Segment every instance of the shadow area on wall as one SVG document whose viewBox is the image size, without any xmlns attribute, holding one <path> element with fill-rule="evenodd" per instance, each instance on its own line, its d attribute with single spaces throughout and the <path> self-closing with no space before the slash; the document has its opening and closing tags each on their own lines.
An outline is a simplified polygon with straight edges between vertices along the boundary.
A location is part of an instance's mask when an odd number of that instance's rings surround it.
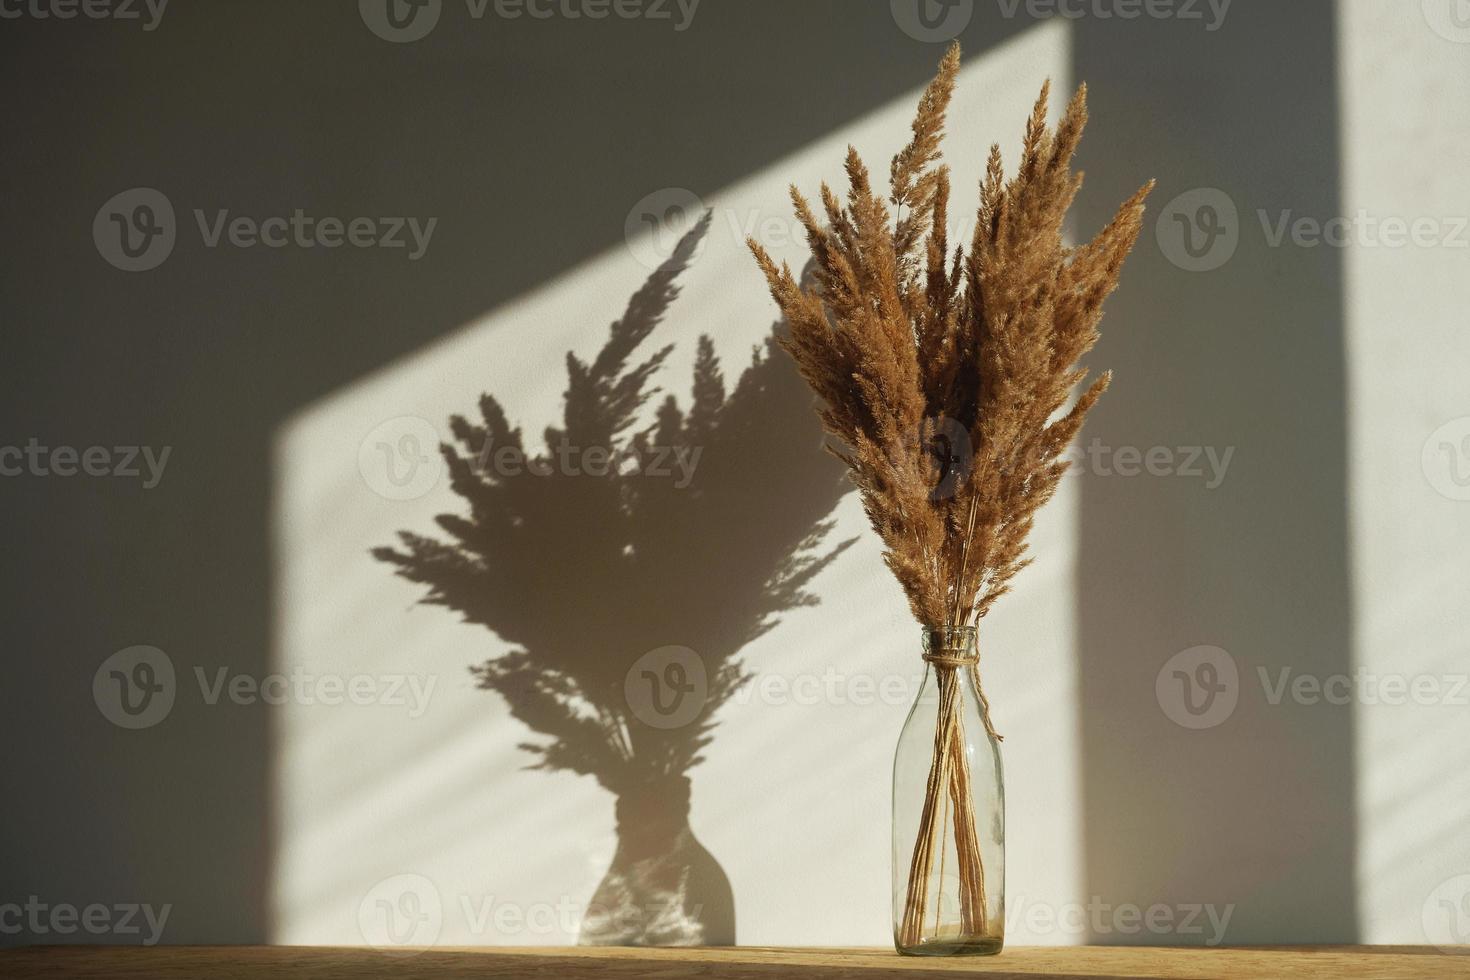
<svg viewBox="0 0 1470 980">
<path fill-rule="evenodd" d="M 481 396 L 478 422 L 455 416 L 450 423 L 457 446 L 442 445 L 454 490 L 469 512 L 437 517 L 447 540 L 400 532 L 400 546 L 375 548 L 372 554 L 427 590 L 423 603 L 445 607 L 511 645 L 511 650 L 472 668 L 481 689 L 501 695 L 511 714 L 540 738 L 520 745 L 534 760 L 530 768 L 592 776 L 616 798 L 617 844 L 612 864 L 581 919 L 579 942 L 591 945 L 718 945 L 735 943 L 735 910 L 729 878 L 690 829 L 690 771 L 715 736 L 715 713 L 747 680 L 740 650 L 776 625 L 778 613 L 818 601 L 804 587 L 852 542 L 828 544 L 832 511 L 847 486 L 839 465 L 815 449 L 823 439 L 806 388 L 778 346 L 779 322 L 728 393 L 710 338 L 700 337 L 687 410 L 669 394 L 645 426 L 642 411 L 658 391 L 650 384 L 673 346 L 639 352 L 679 296 L 678 278 L 696 258 L 711 218 L 706 212 L 635 294 L 591 362 L 569 353 L 562 425 L 545 430 L 543 449 L 530 449 L 494 395 Z"/>
<path fill-rule="evenodd" d="M 1110 468 L 1083 477 L 1077 588 L 1086 893 L 1110 905 L 1213 906 L 1225 944 L 1356 941 L 1356 803 L 1353 712 L 1272 700 L 1262 680 L 1285 669 L 1322 678 L 1353 673 L 1347 510 L 1347 393 L 1341 249 L 1274 247 L 1263 226 L 1281 215 L 1341 215 L 1335 7 L 1325 0 L 1233 10 L 1228 29 L 1212 33 L 1170 20 L 1082 21 L 1076 28 L 1076 73 L 1088 83 L 1097 136 L 1083 143 L 1082 162 L 1098 201 L 1148 175 L 1158 176 L 1148 227 L 1110 308 L 1095 358 L 1115 371 L 1115 383 L 1081 438 Z M 1224 463 L 1209 482 L 1178 470 L 1122 472 L 1124 448 L 1151 459 L 1206 449 Z M 1104 922 L 1088 938 L 1098 942 L 1199 944 L 1211 929 L 1122 930 Z M 1083 203 L 1083 225 L 1106 220 L 1107 210 Z"/>
</svg>

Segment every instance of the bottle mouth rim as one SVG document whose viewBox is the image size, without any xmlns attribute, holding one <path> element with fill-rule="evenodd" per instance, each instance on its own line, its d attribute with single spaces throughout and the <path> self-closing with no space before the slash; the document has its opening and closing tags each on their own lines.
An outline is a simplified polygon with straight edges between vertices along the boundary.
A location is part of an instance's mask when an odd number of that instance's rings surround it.
<svg viewBox="0 0 1470 980">
<path fill-rule="evenodd" d="M 926 662 L 940 666 L 962 666 L 977 663 L 979 658 L 976 642 L 977 628 L 972 625 L 957 626 L 923 627 L 922 633 L 923 647 L 923 658 Z"/>
<path fill-rule="evenodd" d="M 974 643 L 977 633 L 977 627 L 971 625 L 957 626 L 921 627 L 921 634 L 926 646 L 940 646 L 944 647 L 961 646 L 967 646 Z"/>
</svg>

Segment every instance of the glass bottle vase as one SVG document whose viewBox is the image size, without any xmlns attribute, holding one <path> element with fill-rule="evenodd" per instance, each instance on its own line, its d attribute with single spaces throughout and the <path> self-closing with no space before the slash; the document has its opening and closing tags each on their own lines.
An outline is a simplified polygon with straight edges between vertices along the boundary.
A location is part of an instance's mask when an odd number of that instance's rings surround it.
<svg viewBox="0 0 1470 980">
<path fill-rule="evenodd" d="M 898 739 L 893 772 L 893 896 L 894 940 L 898 953 L 914 955 L 978 955 L 999 953 L 1004 940 L 1004 802 L 1002 765 L 998 741 L 989 728 L 979 686 L 975 627 L 929 627 L 923 630 L 924 680 Z"/>
</svg>

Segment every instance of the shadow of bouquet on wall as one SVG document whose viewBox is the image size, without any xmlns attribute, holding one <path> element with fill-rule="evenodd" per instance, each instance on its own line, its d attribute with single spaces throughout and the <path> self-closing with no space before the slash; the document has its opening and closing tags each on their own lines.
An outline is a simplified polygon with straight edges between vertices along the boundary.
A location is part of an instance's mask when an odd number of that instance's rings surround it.
<svg viewBox="0 0 1470 980">
<path fill-rule="evenodd" d="M 805 386 L 776 344 L 779 322 L 728 393 L 710 338 L 700 336 L 687 412 L 669 395 L 647 420 L 642 411 L 658 390 L 650 385 L 673 346 L 635 357 L 679 294 L 678 279 L 694 258 L 711 219 L 707 212 L 633 296 L 593 361 L 569 353 L 562 425 L 544 431 L 544 448 L 532 454 L 493 395 L 481 396 L 479 423 L 456 416 L 450 422 L 458 446 L 442 445 L 454 489 L 469 511 L 436 518 L 448 541 L 400 531 L 400 545 L 372 550 L 403 577 L 428 587 L 423 603 L 447 607 L 515 647 L 473 668 L 481 688 L 501 694 L 511 714 L 544 739 L 519 746 L 537 758 L 530 768 L 591 775 L 616 798 L 617 846 L 611 867 L 589 903 L 578 937 L 583 944 L 661 945 L 732 944 L 735 940 L 734 896 L 722 867 L 691 833 L 689 773 L 713 738 L 716 711 L 749 679 L 738 653 L 777 623 L 778 613 L 818 602 L 805 586 L 852 542 L 827 546 L 831 512 L 848 487 L 840 465 L 815 449 L 823 439 Z"/>
</svg>

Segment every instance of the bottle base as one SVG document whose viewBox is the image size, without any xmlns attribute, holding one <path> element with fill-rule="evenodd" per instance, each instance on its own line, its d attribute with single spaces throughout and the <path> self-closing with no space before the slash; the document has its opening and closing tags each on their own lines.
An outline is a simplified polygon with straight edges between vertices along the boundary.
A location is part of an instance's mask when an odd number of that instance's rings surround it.
<svg viewBox="0 0 1470 980">
<path fill-rule="evenodd" d="M 918 956 L 973 956 L 994 955 L 1001 952 L 1003 945 L 1003 939 L 998 937 L 977 937 L 968 939 L 960 938 L 938 938 L 908 946 L 895 945 L 899 955 Z"/>
</svg>

